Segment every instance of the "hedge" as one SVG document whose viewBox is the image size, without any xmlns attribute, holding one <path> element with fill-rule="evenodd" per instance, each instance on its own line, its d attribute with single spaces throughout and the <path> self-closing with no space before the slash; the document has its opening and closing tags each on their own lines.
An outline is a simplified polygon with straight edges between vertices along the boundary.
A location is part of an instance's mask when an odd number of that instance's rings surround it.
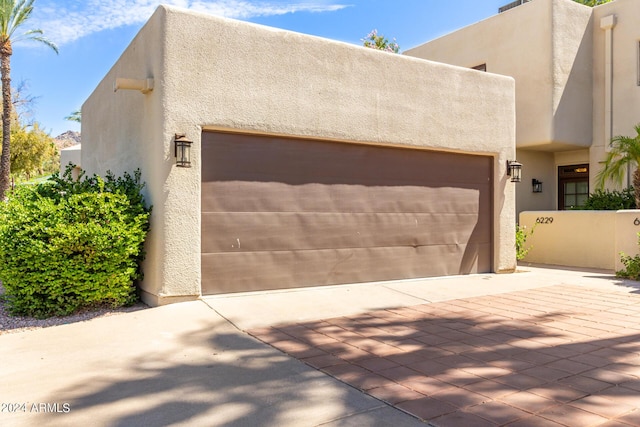
<svg viewBox="0 0 640 427">
<path fill-rule="evenodd" d="M 140 171 L 117 178 L 109 172 L 104 179 L 95 175 L 90 178 L 72 179 L 70 167 L 62 177 L 55 177 L 42 184 L 18 187 L 11 192 L 6 202 L 0 202 L 0 279 L 5 289 L 5 299 L 11 314 L 43 318 L 56 315 L 68 315 L 83 308 L 107 304 L 114 307 L 128 305 L 137 301 L 136 282 L 142 278 L 140 264 L 144 258 L 143 244 L 149 227 L 150 208 L 146 207 L 141 191 L 145 184 L 140 184 Z"/>
</svg>

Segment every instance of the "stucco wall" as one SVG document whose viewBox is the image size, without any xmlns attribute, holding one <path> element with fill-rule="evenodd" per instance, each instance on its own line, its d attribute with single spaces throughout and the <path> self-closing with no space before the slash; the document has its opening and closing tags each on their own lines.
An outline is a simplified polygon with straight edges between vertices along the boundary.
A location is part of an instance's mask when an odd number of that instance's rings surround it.
<svg viewBox="0 0 640 427">
<path fill-rule="evenodd" d="M 583 36 L 590 33 L 591 8 L 580 5 L 570 0 L 537 0 L 522 5 L 406 51 L 407 55 L 468 67 L 486 63 L 488 72 L 515 77 L 516 82 L 517 144 L 518 148 L 533 147 L 545 147 L 551 151 L 581 147 L 588 147 L 591 143 L 591 38 Z"/>
<path fill-rule="evenodd" d="M 522 212 L 519 216 L 519 224 L 530 230 L 535 226 L 533 234 L 528 238 L 525 246 L 531 248 L 524 260 L 526 262 L 565 266 L 595 268 L 612 270 L 615 266 L 616 255 L 615 248 L 615 223 L 616 211 L 538 211 L 534 212 Z"/>
<path fill-rule="evenodd" d="M 556 167 L 589 163 L 590 156 L 589 149 L 580 150 L 557 152 L 554 153 L 554 159 Z"/>
<path fill-rule="evenodd" d="M 546 210 L 553 210 L 558 208 L 558 167 L 581 164 L 588 164 L 590 160 L 590 153 L 589 149 L 555 152 L 521 149 L 516 150 L 518 160 L 523 163 L 522 182 L 516 186 L 516 212 L 518 216 L 523 211 Z M 532 178 L 543 182 L 543 193 L 532 193 Z M 590 192 L 595 188 L 590 187 Z"/>
<path fill-rule="evenodd" d="M 621 261 L 621 251 L 630 257 L 640 253 L 638 242 L 638 232 L 640 232 L 640 210 L 621 210 L 619 211 L 548 211 L 522 212 L 519 216 L 520 226 L 526 226 L 528 231 L 535 227 L 532 235 L 528 238 L 525 247 L 531 248 L 523 262 L 614 270 L 618 271 L 624 267 Z"/>
<path fill-rule="evenodd" d="M 640 210 L 625 210 L 616 212 L 615 240 L 616 244 L 615 253 L 616 253 L 615 262 L 615 271 L 623 269 L 624 265 L 621 260 L 621 254 L 634 257 L 640 253 L 639 239 L 640 225 Z"/>
<path fill-rule="evenodd" d="M 122 55 L 82 106 L 82 135 L 83 139 L 82 160 L 83 168 L 90 174 L 94 173 L 103 174 L 109 170 L 120 176 L 124 171 L 131 172 L 139 168 L 146 186 L 144 191 L 147 203 L 153 206 L 151 217 L 151 227 L 146 244 L 146 260 L 143 266 L 144 276 L 142 288 L 147 294 L 143 295 L 151 305 L 175 295 L 191 295 L 193 299 L 199 295 L 199 285 L 198 270 L 187 264 L 190 274 L 185 274 L 182 280 L 167 281 L 167 271 L 169 264 L 181 262 L 184 242 L 169 235 L 167 224 L 170 220 L 169 198 L 180 187 L 168 188 L 167 183 L 170 176 L 180 175 L 181 170 L 174 170 L 169 136 L 164 134 L 164 87 L 162 79 L 165 72 L 166 58 L 164 44 L 164 13 L 155 13 L 143 27 Z M 146 94 L 131 90 L 113 90 L 116 78 L 146 79 L 155 78 L 154 90 Z M 195 229 L 194 220 L 183 223 L 185 227 Z M 193 240 L 196 246 L 200 240 Z"/>
<path fill-rule="evenodd" d="M 592 127 L 591 123 L 592 101 L 590 94 L 593 84 L 592 80 L 593 46 L 591 35 L 593 25 L 591 8 L 579 4 L 572 0 L 548 0 L 551 8 L 552 32 L 553 36 L 551 49 L 552 57 L 553 93 L 552 103 L 553 125 L 551 150 L 555 151 L 592 146 Z"/>
<path fill-rule="evenodd" d="M 556 203 L 557 172 L 553 162 L 553 153 L 538 151 L 525 150 L 519 149 L 517 152 L 517 160 L 523 164 L 522 177 L 522 182 L 517 184 L 516 189 L 516 211 L 518 214 L 523 211 L 530 210 L 551 210 L 556 208 L 557 202 Z M 533 193 L 532 182 L 532 178 L 542 182 L 542 193 Z"/>
<path fill-rule="evenodd" d="M 512 79 L 364 48 L 324 39 L 168 7 L 160 7 L 83 107 L 83 163 L 86 169 L 101 171 L 111 166 L 114 171 L 140 166 L 148 185 L 148 197 L 155 207 L 143 286 L 149 302 L 161 304 L 177 296 L 198 295 L 200 279 L 200 187 L 201 173 L 200 142 L 202 128 L 298 136 L 359 143 L 414 147 L 490 155 L 494 158 L 495 237 L 494 271 L 511 271 L 515 268 L 514 239 L 514 187 L 506 177 L 506 161 L 515 157 L 515 129 L 514 84 Z M 149 94 L 110 91 L 110 87 L 116 77 L 146 78 L 155 77 L 155 89 Z M 172 139 L 178 131 L 194 141 L 191 169 L 175 168 Z"/>
<path fill-rule="evenodd" d="M 60 174 L 61 176 L 65 173 L 66 169 L 70 163 L 75 165 L 74 169 L 72 173 L 72 177 L 76 179 L 79 175 L 81 168 L 81 144 L 76 144 L 76 145 L 69 147 L 60 150 Z"/>
<path fill-rule="evenodd" d="M 600 28 L 601 19 L 612 15 L 616 16 L 616 23 L 613 29 L 613 64 L 612 108 L 613 114 L 611 135 L 635 136 L 634 126 L 640 122 L 640 87 L 638 83 L 639 73 L 638 69 L 640 33 L 640 2 L 636 0 L 617 0 L 594 8 L 593 43 L 594 54 L 593 117 L 593 146 L 591 147 L 592 183 L 600 167 L 599 162 L 606 156 L 605 147 L 609 142 L 607 129 L 605 129 L 605 63 L 607 59 L 605 45 L 605 31 Z M 623 185 L 627 185 L 626 178 Z"/>
</svg>

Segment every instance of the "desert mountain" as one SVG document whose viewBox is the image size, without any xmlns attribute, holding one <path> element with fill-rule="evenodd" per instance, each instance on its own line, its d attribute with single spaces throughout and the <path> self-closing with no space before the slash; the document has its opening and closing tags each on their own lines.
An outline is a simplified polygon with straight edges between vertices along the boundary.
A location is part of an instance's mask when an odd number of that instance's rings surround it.
<svg viewBox="0 0 640 427">
<path fill-rule="evenodd" d="M 81 136 L 80 132 L 74 131 L 69 130 L 61 134 L 54 138 L 54 142 L 58 150 L 72 146 L 81 143 Z"/>
</svg>

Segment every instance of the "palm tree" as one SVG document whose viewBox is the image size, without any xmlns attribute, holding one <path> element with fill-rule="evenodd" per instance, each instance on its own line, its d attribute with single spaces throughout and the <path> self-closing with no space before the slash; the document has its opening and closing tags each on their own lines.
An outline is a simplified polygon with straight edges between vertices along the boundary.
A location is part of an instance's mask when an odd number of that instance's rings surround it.
<svg viewBox="0 0 640 427">
<path fill-rule="evenodd" d="M 635 170 L 633 174 L 633 185 L 635 198 L 636 208 L 640 210 L 640 124 L 635 126 L 636 137 L 617 136 L 612 139 L 610 145 L 610 150 L 607 154 L 605 159 L 602 163 L 603 167 L 596 176 L 596 183 L 599 188 L 603 188 L 606 181 L 611 180 L 617 183 L 621 184 L 628 166 L 635 165 Z"/>
<path fill-rule="evenodd" d="M 0 0 L 0 75 L 2 91 L 2 153 L 0 157 L 0 200 L 4 200 L 5 194 L 10 185 L 10 134 L 12 99 L 11 94 L 10 59 L 13 52 L 12 44 L 18 41 L 29 39 L 44 43 L 58 53 L 57 46 L 42 36 L 43 32 L 39 29 L 29 30 L 21 34 L 15 34 L 26 22 L 31 16 L 34 0 Z"/>
<path fill-rule="evenodd" d="M 81 123 L 81 110 L 74 110 L 70 115 L 65 117 L 65 120 L 72 121 L 76 122 Z"/>
<path fill-rule="evenodd" d="M 611 2 L 612 0 L 574 0 L 574 1 L 584 5 L 592 7 Z"/>
</svg>

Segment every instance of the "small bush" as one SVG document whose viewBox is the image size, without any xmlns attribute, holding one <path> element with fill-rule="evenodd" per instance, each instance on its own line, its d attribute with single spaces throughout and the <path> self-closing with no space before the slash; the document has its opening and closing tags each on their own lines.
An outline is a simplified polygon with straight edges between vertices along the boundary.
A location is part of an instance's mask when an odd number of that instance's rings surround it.
<svg viewBox="0 0 640 427">
<path fill-rule="evenodd" d="M 599 189 L 590 194 L 584 205 L 575 208 L 579 210 L 612 210 L 635 209 L 635 199 L 633 187 L 629 187 L 621 191 L 614 190 L 612 191 Z"/>
<path fill-rule="evenodd" d="M 616 272 L 616 276 L 619 277 L 635 280 L 640 280 L 640 254 L 633 257 L 625 255 L 624 253 L 621 253 L 621 262 L 625 265 L 624 269 Z"/>
<path fill-rule="evenodd" d="M 523 259 L 528 253 L 532 247 L 526 247 L 526 242 L 529 236 L 533 234 L 535 226 L 527 231 L 526 226 L 522 226 L 516 225 L 516 258 L 518 261 Z"/>
<path fill-rule="evenodd" d="M 640 254 L 633 257 L 625 255 L 624 253 L 621 253 L 621 261 L 625 267 L 624 269 L 616 272 L 616 276 L 619 277 L 626 278 L 634 280 L 640 280 Z M 640 245 L 640 233 L 638 233 L 639 241 Z"/>
<path fill-rule="evenodd" d="M 81 308 L 104 304 L 115 306 L 129 305 L 137 300 L 135 281 L 141 279 L 140 262 L 144 259 L 143 245 L 149 226 L 150 208 L 146 207 L 141 193 L 140 170 L 117 179 L 109 172 L 104 179 L 97 176 L 72 180 L 70 166 L 63 177 L 54 177 L 50 181 L 32 186 L 16 187 L 5 203 L 0 203 L 0 279 L 4 286 L 9 309 L 12 314 L 39 317 L 70 314 Z"/>
</svg>

